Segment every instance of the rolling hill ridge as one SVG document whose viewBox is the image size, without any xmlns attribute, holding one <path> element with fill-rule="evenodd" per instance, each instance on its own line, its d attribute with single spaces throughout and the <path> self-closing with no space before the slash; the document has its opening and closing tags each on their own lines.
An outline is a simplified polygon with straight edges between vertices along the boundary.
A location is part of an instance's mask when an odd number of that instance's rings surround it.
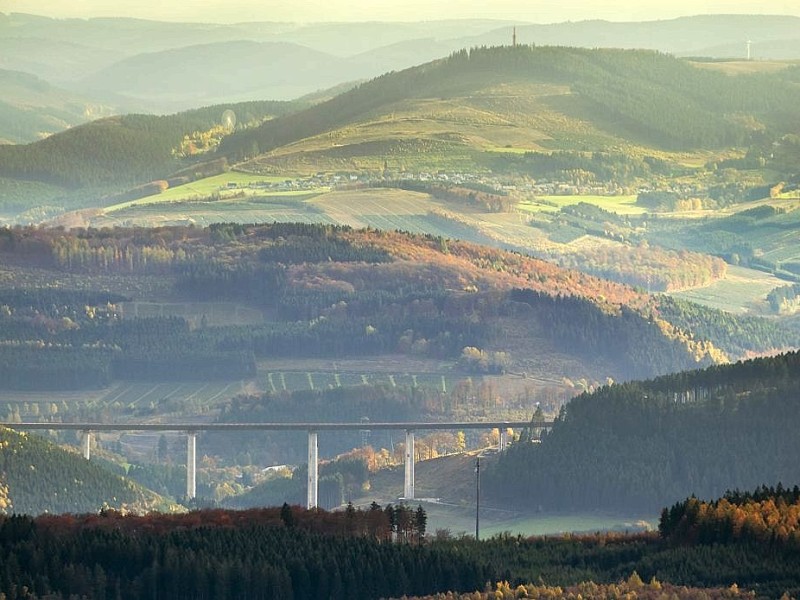
<svg viewBox="0 0 800 600">
<path fill-rule="evenodd" d="M 730 77 L 721 73 L 698 69 L 683 61 L 651 51 L 629 51 L 525 46 L 484 48 L 457 52 L 448 58 L 372 80 L 329 101 L 224 140 L 219 150 L 235 160 L 253 156 L 256 150 L 263 153 L 316 152 L 321 155 L 364 155 L 376 152 L 375 144 L 410 143 L 446 146 L 451 153 L 470 155 L 474 164 L 486 164 L 487 157 L 475 154 L 498 149 L 601 151 L 611 147 L 656 151 L 710 150 L 746 145 L 767 135 L 781 135 L 796 124 L 800 115 L 793 100 L 796 87 L 789 74 Z"/>
<path fill-rule="evenodd" d="M 32 142 L 73 126 L 114 114 L 115 108 L 109 104 L 98 102 L 75 93 L 54 86 L 32 75 L 20 72 L 0 70 L 0 85 L 3 91 L 3 96 L 0 100 L 0 144 L 9 143 L 14 144 Z"/>
<path fill-rule="evenodd" d="M 194 98 L 195 106 L 245 100 L 290 100 L 309 92 L 363 76 L 364 72 L 350 69 L 350 64 L 334 56 L 291 43 L 278 42 L 231 41 L 189 46 L 133 56 L 111 65 L 82 81 L 81 87 L 133 97 L 152 104 L 181 106 L 187 97 Z"/>
</svg>

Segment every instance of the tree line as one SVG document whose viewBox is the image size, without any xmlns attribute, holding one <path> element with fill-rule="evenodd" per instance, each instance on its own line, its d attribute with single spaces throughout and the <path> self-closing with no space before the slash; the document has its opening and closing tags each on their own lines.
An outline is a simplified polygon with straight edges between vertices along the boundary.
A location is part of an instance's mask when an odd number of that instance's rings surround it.
<svg viewBox="0 0 800 600">
<path fill-rule="evenodd" d="M 767 295 L 767 300 L 773 312 L 778 314 L 785 313 L 791 314 L 800 308 L 800 284 L 782 286 L 771 290 Z"/>
<path fill-rule="evenodd" d="M 615 356 L 621 365 L 622 377 L 629 378 L 646 377 L 650 374 L 679 371 L 713 363 L 713 356 L 698 346 L 693 355 L 677 332 L 673 337 L 666 335 L 654 318 L 644 316 L 636 311 L 622 306 L 617 313 L 607 312 L 588 300 L 575 297 L 551 296 L 524 289 L 512 290 L 509 296 L 510 301 L 530 306 L 529 316 L 546 327 L 548 337 L 565 350 L 588 358 L 606 354 Z"/>
<path fill-rule="evenodd" d="M 425 596 L 452 591 L 455 598 L 470 592 L 472 598 L 529 597 L 528 591 L 556 598 L 564 587 L 572 586 L 591 599 L 602 589 L 613 595 L 626 591 L 626 597 L 661 597 L 676 586 L 717 589 L 696 591 L 714 597 L 736 597 L 749 588 L 759 597 L 795 596 L 800 589 L 800 574 L 795 551 L 762 543 L 719 542 L 712 546 L 694 542 L 680 544 L 656 534 L 602 534 L 542 538 L 502 535 L 480 542 L 470 538 L 428 534 L 425 509 L 373 505 L 363 510 L 353 507 L 334 513 L 289 506 L 244 511 L 202 510 L 180 515 L 126 515 L 109 510 L 94 514 L 0 517 L 0 592 L 9 597 L 40 597 L 139 598 L 157 595 L 163 598 L 354 598 L 366 600 L 405 596 Z"/>
<path fill-rule="evenodd" d="M 514 172 L 532 177 L 539 180 L 568 183 L 572 185 L 589 185 L 601 183 L 612 183 L 620 185 L 630 185 L 639 180 L 650 180 L 656 177 L 675 177 L 685 173 L 685 169 L 661 159 L 651 156 L 639 157 L 628 154 L 609 152 L 585 152 L 561 150 L 550 153 L 536 152 L 526 152 L 521 155 L 510 155 L 506 154 L 488 159 L 493 170 L 501 172 Z"/>
<path fill-rule="evenodd" d="M 673 542 L 683 544 L 695 543 L 702 544 L 729 543 L 752 544 L 785 548 L 795 551 L 800 550 L 800 489 L 797 485 L 787 490 L 779 483 L 775 486 L 757 487 L 753 492 L 729 491 L 722 498 L 711 501 L 703 501 L 693 496 L 662 510 L 659 526 L 661 535 Z"/>
</svg>

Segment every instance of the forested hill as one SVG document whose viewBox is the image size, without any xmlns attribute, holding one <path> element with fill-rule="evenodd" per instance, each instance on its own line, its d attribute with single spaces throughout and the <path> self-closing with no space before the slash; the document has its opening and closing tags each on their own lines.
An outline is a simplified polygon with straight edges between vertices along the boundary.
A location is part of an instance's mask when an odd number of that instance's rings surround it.
<svg viewBox="0 0 800 600">
<path fill-rule="evenodd" d="M 163 500 L 151 492 L 132 482 L 106 471 L 95 462 L 86 461 L 82 456 L 62 449 L 33 434 L 21 433 L 0 426 L 0 514 L 82 513 L 98 511 L 104 507 L 142 511 L 168 507 Z"/>
<path fill-rule="evenodd" d="M 541 444 L 516 443 L 501 459 L 496 469 L 487 473 L 487 492 L 494 500 L 547 509 L 625 509 L 651 512 L 692 494 L 702 498 L 718 497 L 727 489 L 749 489 L 761 484 L 774 485 L 780 482 L 790 486 L 800 482 L 800 447 L 795 428 L 800 419 L 800 402 L 797 392 L 800 381 L 800 353 L 789 354 L 661 377 L 651 381 L 613 385 L 571 400 Z"/>
<path fill-rule="evenodd" d="M 181 147 L 184 137 L 221 127 L 223 111 L 230 109 L 237 113 L 239 123 L 260 122 L 264 119 L 285 113 L 296 108 L 296 104 L 284 102 L 247 102 L 238 104 L 202 108 L 167 116 L 130 115 L 105 118 L 68 130 L 31 144 L 0 146 L 0 176 L 48 183 L 69 187 L 126 186 L 165 177 L 191 164 L 191 159 L 181 156 Z"/>
<path fill-rule="evenodd" d="M 566 356 L 582 365 L 561 376 L 622 379 L 645 378 L 727 359 L 711 344 L 697 340 L 657 315 L 647 296 L 634 289 L 517 254 L 437 237 L 294 223 L 253 226 L 222 224 L 205 229 L 178 227 L 169 228 L 59 231 L 39 228 L 0 231 L 0 255 L 5 264 L 48 269 L 54 281 L 69 273 L 84 276 L 160 277 L 177 297 L 200 301 L 236 301 L 270 313 L 270 322 L 251 326 L 193 327 L 178 318 L 148 319 L 120 318 L 119 295 L 98 291 L 93 296 L 67 289 L 8 290 L 0 299 L 0 341 L 0 385 L 9 389 L 79 389 L 102 387 L 115 379 L 239 379 L 253 377 L 255 361 L 275 357 L 312 357 L 375 356 L 399 353 L 448 361 L 472 373 L 540 370 L 542 356 L 557 370 Z"/>
<path fill-rule="evenodd" d="M 459 51 L 445 59 L 377 78 L 327 102 L 227 138 L 220 147 L 226 155 L 239 158 L 271 150 L 296 141 L 391 112 L 400 102 L 412 99 L 470 96 L 498 85 L 523 82 L 567 86 L 571 93 L 554 100 L 556 109 L 574 118 L 580 116 L 601 127 L 614 125 L 613 133 L 647 146 L 670 149 L 716 148 L 745 144 L 764 127 L 782 130 L 800 119 L 800 109 L 795 101 L 796 91 L 780 74 L 730 77 L 720 73 L 699 69 L 682 60 L 653 51 L 566 48 L 558 47 L 507 46 Z"/>
<path fill-rule="evenodd" d="M 218 224 L 205 229 L 178 227 L 147 229 L 62 230 L 38 228 L 0 229 L 0 259 L 24 281 L 30 268 L 43 269 L 35 278 L 45 286 L 3 291 L 0 302 L 0 386 L 9 389 L 80 389 L 104 387 L 115 379 L 247 379 L 254 376 L 256 361 L 277 357 L 331 357 L 400 354 L 450 361 L 460 369 L 476 373 L 541 372 L 543 358 L 547 360 L 547 376 L 621 380 L 640 379 L 726 361 L 748 354 L 800 347 L 797 335 L 764 320 L 738 318 L 685 303 L 657 301 L 638 290 L 515 253 L 431 236 L 296 223 L 265 225 Z M 121 306 L 139 279 L 158 277 L 174 297 L 193 301 L 235 301 L 269 313 L 269 322 L 248 326 L 197 327 L 178 317 L 141 319 L 126 313 Z M 47 285 L 49 281 L 62 281 L 66 275 L 108 282 L 107 276 L 124 276 L 123 293 Z M 564 367 L 562 360 L 575 361 L 581 368 Z"/>
</svg>

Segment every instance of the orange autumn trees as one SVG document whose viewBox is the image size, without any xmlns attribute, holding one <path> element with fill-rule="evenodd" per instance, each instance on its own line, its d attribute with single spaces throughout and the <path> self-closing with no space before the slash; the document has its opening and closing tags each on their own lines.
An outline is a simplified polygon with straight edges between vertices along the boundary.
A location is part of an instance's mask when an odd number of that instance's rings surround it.
<svg viewBox="0 0 800 600">
<path fill-rule="evenodd" d="M 722 543 L 733 542 L 756 543 L 771 543 L 800 550 L 800 488 L 784 489 L 780 484 L 775 487 L 759 487 L 752 493 L 729 492 L 721 499 L 709 502 L 692 497 L 663 510 L 659 528 L 664 537 L 679 543 Z"/>
</svg>

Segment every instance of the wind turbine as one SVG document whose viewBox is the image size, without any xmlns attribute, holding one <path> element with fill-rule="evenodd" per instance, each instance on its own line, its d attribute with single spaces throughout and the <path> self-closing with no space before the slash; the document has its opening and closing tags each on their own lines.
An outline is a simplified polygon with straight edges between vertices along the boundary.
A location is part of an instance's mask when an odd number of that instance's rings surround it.
<svg viewBox="0 0 800 600">
<path fill-rule="evenodd" d="M 746 42 L 746 50 L 747 60 L 750 61 L 751 59 L 751 51 L 752 41 L 748 39 Z"/>
</svg>

